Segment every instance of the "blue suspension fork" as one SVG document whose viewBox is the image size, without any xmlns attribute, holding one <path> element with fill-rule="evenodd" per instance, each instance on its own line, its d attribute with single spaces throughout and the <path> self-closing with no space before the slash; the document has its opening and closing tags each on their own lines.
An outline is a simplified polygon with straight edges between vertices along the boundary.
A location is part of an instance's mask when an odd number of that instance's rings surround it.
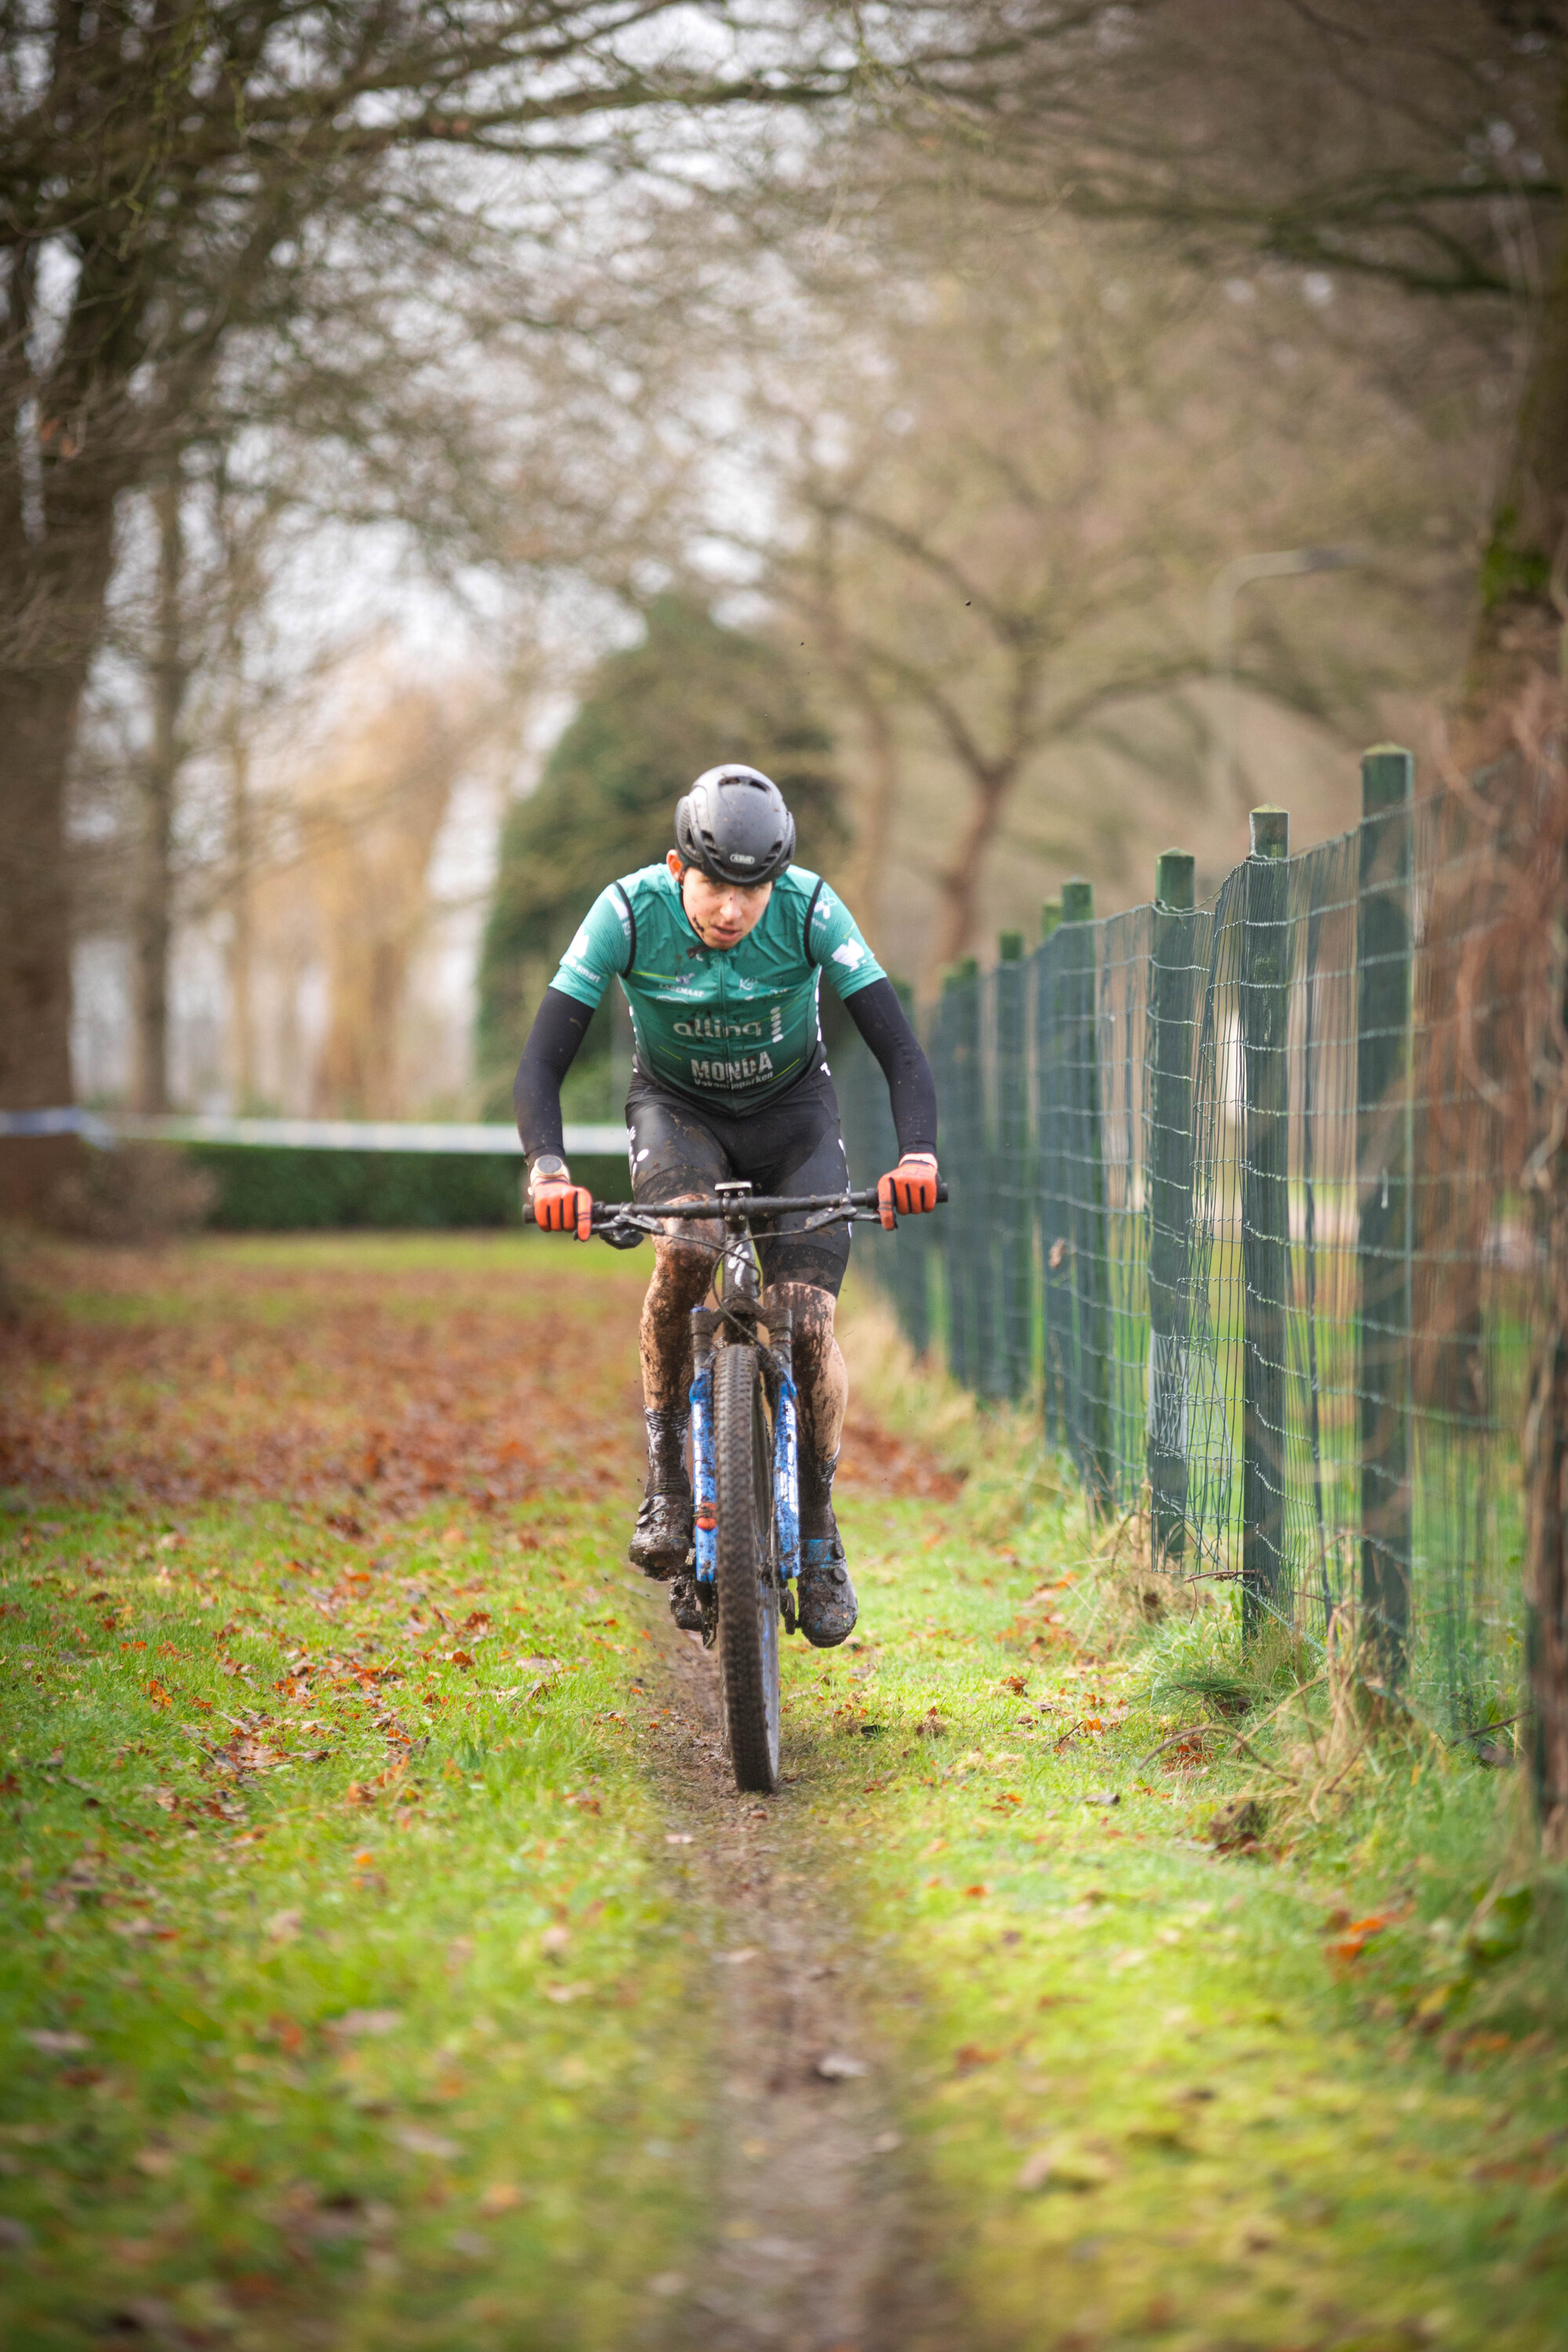
<svg viewBox="0 0 1568 2352">
<path fill-rule="evenodd" d="M 693 1470 L 696 1574 L 700 1583 L 711 1584 L 715 1575 L 717 1502 L 713 1402 L 712 1333 L 718 1318 L 713 1309 L 692 1310 L 693 1376 L 689 1395 Z M 790 1326 L 787 1319 L 771 1332 L 771 1352 L 778 1375 L 772 1471 L 780 1576 L 793 1581 L 800 1569 L 798 1442 L 798 1398 L 794 1380 Z"/>
<path fill-rule="evenodd" d="M 712 1334 L 717 1317 L 713 1310 L 699 1307 L 691 1312 L 694 1374 L 689 1393 L 695 1528 L 695 1570 L 699 1582 L 711 1587 L 716 1572 L 717 1493 L 713 1402 Z"/>
<path fill-rule="evenodd" d="M 774 1518 L 778 1540 L 779 1575 L 787 1581 L 796 1579 L 800 1569 L 799 1479 L 798 1467 L 798 1397 L 793 1376 L 792 1325 L 786 1312 L 777 1327 L 770 1326 L 771 1353 L 779 1375 L 774 1424 L 773 1475 Z"/>
</svg>

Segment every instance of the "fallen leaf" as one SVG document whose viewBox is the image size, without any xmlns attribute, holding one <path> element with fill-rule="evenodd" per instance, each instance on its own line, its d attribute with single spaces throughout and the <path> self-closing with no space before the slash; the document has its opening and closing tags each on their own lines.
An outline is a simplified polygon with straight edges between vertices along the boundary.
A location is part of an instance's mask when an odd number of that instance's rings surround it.
<svg viewBox="0 0 1568 2352">
<path fill-rule="evenodd" d="M 511 2181 L 498 2181 L 489 2185 L 481 2194 L 478 2202 L 478 2210 L 488 2219 L 514 2210 L 524 2202 L 523 2191 Z"/>
<path fill-rule="evenodd" d="M 26 2031 L 25 2037 L 42 2053 L 49 2055 L 78 2053 L 86 2051 L 89 2045 L 86 2037 L 77 2032 L 37 2029 Z"/>
<path fill-rule="evenodd" d="M 1099 2155 L 1075 2147 L 1070 2142 L 1059 2141 L 1042 2147 L 1026 2158 L 1017 2177 L 1017 2187 L 1028 2192 L 1053 2187 L 1085 2193 L 1105 2185 L 1113 2177 L 1110 2164 Z"/>
<path fill-rule="evenodd" d="M 748 1947 L 718 1953 L 712 1956 L 716 1963 L 740 1966 L 747 1963 L 759 1956 L 757 1948 Z"/>
<path fill-rule="evenodd" d="M 265 1923 L 265 1929 L 269 1940 L 282 1944 L 295 1939 L 300 1932 L 303 1915 L 301 1910 L 295 1908 L 279 1911 L 268 1917 Z"/>
<path fill-rule="evenodd" d="M 554 1924 L 545 1929 L 540 1938 L 540 1948 L 546 1955 L 558 1955 L 568 1948 L 572 1940 L 571 1930 L 563 1924 Z"/>
<path fill-rule="evenodd" d="M 955 2053 L 954 2063 L 955 2071 L 962 2075 L 973 2071 L 982 2065 L 994 2063 L 998 2055 L 997 2051 L 984 2048 L 975 2042 L 963 2044 Z"/>
<path fill-rule="evenodd" d="M 818 2077 L 827 2081 L 843 2081 L 865 2076 L 870 2072 L 867 2063 L 843 2053 L 827 2053 L 816 2062 L 815 2071 Z"/>
<path fill-rule="evenodd" d="M 348 2039 L 385 2036 L 396 2031 L 403 2021 L 402 2012 L 392 2009 L 353 2009 L 328 2023 L 328 2031 L 337 2036 Z"/>
<path fill-rule="evenodd" d="M 416 2126 L 401 2128 L 393 2135 L 395 2141 L 407 2152 L 444 2161 L 454 2161 L 462 2154 L 459 2144 L 424 2127 Z"/>
<path fill-rule="evenodd" d="M 1370 1943 L 1390 1925 L 1389 1915 L 1374 1914 L 1359 1920 L 1351 1922 L 1343 1935 L 1329 1948 L 1332 1957 L 1342 1962 L 1351 1962 L 1358 1958 Z"/>
</svg>

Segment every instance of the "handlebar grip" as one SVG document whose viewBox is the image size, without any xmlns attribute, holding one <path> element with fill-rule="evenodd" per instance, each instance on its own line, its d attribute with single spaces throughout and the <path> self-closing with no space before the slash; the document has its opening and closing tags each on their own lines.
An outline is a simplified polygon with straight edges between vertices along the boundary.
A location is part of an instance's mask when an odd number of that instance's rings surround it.
<svg viewBox="0 0 1568 2352">
<path fill-rule="evenodd" d="M 945 1180 L 939 1180 L 936 1194 L 936 1198 L 939 1204 L 947 1202 L 949 1196 L 949 1189 Z"/>
</svg>

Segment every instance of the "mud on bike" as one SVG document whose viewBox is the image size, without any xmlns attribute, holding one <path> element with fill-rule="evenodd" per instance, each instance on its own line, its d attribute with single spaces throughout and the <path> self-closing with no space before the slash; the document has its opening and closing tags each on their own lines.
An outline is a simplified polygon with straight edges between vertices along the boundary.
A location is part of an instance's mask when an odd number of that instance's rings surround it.
<svg viewBox="0 0 1568 2352">
<path fill-rule="evenodd" d="M 678 1203 L 593 1203 L 592 1230 L 613 1246 L 628 1247 L 667 1233 L 670 1220 L 721 1222 L 724 1239 L 715 1244 L 714 1304 L 692 1309 L 693 1377 L 689 1393 L 695 1578 L 703 1612 L 705 1647 L 717 1641 L 723 1713 L 736 1786 L 742 1792 L 774 1793 L 780 1773 L 780 1626 L 795 1631 L 801 1544 L 799 1521 L 798 1418 L 790 1311 L 764 1297 L 754 1229 L 787 1213 L 806 1213 L 803 1232 L 819 1230 L 834 1223 L 880 1222 L 876 1189 L 803 1196 L 753 1196 L 748 1182 L 720 1183 L 715 1195 Z"/>
</svg>

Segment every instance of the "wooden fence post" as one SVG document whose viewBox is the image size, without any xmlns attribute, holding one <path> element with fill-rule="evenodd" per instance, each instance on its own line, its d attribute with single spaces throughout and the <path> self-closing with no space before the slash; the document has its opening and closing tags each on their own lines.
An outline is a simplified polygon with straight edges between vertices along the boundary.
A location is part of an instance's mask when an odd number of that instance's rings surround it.
<svg viewBox="0 0 1568 2352">
<path fill-rule="evenodd" d="M 1156 860 L 1148 1037 L 1149 1132 L 1146 1147 L 1150 1349 L 1147 1448 L 1152 1562 L 1156 1568 L 1181 1562 L 1184 1553 L 1187 1499 L 1187 1397 L 1194 1140 L 1192 1120 L 1194 1019 L 1195 980 L 1195 869 L 1193 856 L 1171 849 Z"/>
<path fill-rule="evenodd" d="M 1091 884 L 1082 879 L 1065 883 L 1062 897 L 1062 979 L 1064 994 L 1066 1076 L 1070 1108 L 1064 1141 L 1068 1197 L 1072 1206 L 1072 1264 L 1078 1339 L 1078 1370 L 1082 1415 L 1081 1471 L 1093 1509 L 1108 1513 L 1114 1498 L 1114 1471 L 1110 1416 L 1108 1240 L 1101 1131 L 1096 993 L 1097 965 Z"/>
<path fill-rule="evenodd" d="M 1279 1602 L 1285 1580 L 1284 1525 L 1286 1354 L 1286 1293 L 1289 1256 L 1289 816 L 1282 809 L 1260 808 L 1251 812 L 1249 860 L 1246 870 L 1240 985 L 1245 1095 L 1242 1233 L 1244 1297 L 1243 1528 L 1242 1570 L 1244 1633 L 1254 1636 Z"/>
<path fill-rule="evenodd" d="M 1411 1247 L 1410 1028 L 1413 755 L 1397 746 L 1378 746 L 1363 757 L 1356 954 L 1358 995 L 1356 1147 L 1360 1296 L 1361 1588 L 1365 1637 L 1378 1653 L 1385 1681 L 1394 1682 L 1405 1663 L 1409 1628 L 1412 1545 L 1410 1451 Z"/>
<path fill-rule="evenodd" d="M 1033 1175 L 1027 1154 L 1028 1079 L 1026 1042 L 1024 940 L 1020 932 L 1000 934 L 995 978 L 997 1165 L 1000 1181 L 1001 1315 L 1005 1391 L 1014 1401 L 1029 1393 L 1033 1360 Z"/>
</svg>

